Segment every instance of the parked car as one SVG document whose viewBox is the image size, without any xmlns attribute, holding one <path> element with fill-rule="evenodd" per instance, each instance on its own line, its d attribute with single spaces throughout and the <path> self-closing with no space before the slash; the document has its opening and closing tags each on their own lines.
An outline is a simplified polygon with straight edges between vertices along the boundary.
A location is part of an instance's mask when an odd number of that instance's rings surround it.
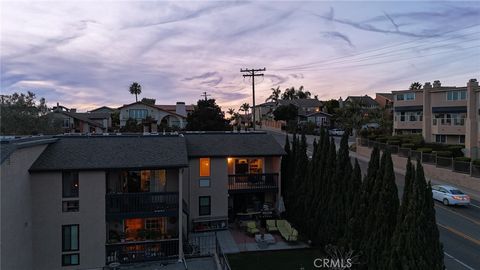
<svg viewBox="0 0 480 270">
<path fill-rule="evenodd" d="M 470 197 L 456 187 L 444 185 L 435 185 L 433 186 L 432 187 L 432 191 L 433 199 L 440 201 L 445 205 L 469 205 L 470 203 Z"/>
<path fill-rule="evenodd" d="M 340 129 L 332 129 L 330 130 L 329 131 L 329 135 L 336 136 L 344 136 L 342 135 L 346 132 L 344 130 Z"/>
<path fill-rule="evenodd" d="M 361 129 L 377 129 L 381 126 L 377 123 L 369 123 L 362 125 Z"/>
</svg>

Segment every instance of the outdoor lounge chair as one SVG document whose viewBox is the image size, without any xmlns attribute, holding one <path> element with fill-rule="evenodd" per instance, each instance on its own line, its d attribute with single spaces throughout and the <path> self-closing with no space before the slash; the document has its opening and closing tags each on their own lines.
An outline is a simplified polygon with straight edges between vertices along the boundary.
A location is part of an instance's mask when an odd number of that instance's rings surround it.
<svg viewBox="0 0 480 270">
<path fill-rule="evenodd" d="M 290 223 L 286 220 L 278 220 L 276 221 L 277 227 L 278 229 L 283 238 L 287 241 L 296 241 L 298 237 L 298 231 L 291 227 Z"/>
<path fill-rule="evenodd" d="M 277 232 L 278 230 L 278 226 L 277 228 L 276 221 L 274 220 L 266 220 L 266 228 L 268 232 Z"/>
<path fill-rule="evenodd" d="M 261 231 L 256 227 L 256 223 L 254 221 L 250 221 L 248 222 L 247 223 L 247 232 L 253 235 L 258 233 Z"/>
</svg>

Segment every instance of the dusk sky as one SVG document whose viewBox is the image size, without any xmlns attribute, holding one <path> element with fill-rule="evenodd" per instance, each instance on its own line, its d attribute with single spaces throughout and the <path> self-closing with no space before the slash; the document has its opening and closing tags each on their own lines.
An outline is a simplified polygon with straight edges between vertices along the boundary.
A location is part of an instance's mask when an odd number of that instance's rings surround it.
<svg viewBox="0 0 480 270">
<path fill-rule="evenodd" d="M 470 78 L 480 79 L 480 2 L 297 2 L 252 1 L 224 2 L 202 1 L 187 2 L 125 1 L 86 1 L 48 2 L 7 1 L 1 3 L 1 94 L 30 90 L 47 99 L 49 107 L 57 102 L 84 111 L 103 105 L 118 106 L 135 101 L 135 97 L 129 94 L 128 87 L 135 80 L 143 86 L 141 97 L 155 98 L 158 104 L 174 104 L 177 100 L 195 104 L 203 91 L 207 91 L 225 110 L 247 102 L 251 104 L 251 82 L 240 74 L 240 68 L 266 68 L 265 77 L 258 79 L 256 103 L 262 103 L 270 93 L 270 87 L 303 86 L 321 99 L 327 99 L 405 89 L 414 81 L 421 82 L 439 80 L 445 85 L 464 86 Z"/>
</svg>

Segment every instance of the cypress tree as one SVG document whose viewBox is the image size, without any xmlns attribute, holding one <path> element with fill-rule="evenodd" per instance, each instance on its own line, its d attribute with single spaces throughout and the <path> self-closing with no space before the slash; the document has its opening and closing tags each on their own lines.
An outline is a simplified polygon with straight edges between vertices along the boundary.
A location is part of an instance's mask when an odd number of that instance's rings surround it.
<svg viewBox="0 0 480 270">
<path fill-rule="evenodd" d="M 281 191 L 283 198 L 287 197 L 286 193 L 288 192 L 288 186 L 289 186 L 288 182 L 291 177 L 290 170 L 289 161 L 291 157 L 290 142 L 289 143 L 288 133 L 286 136 L 284 148 L 286 155 L 282 157 L 281 166 L 281 187 L 282 187 Z"/>
<path fill-rule="evenodd" d="M 395 181 L 395 176 L 393 167 L 393 163 L 390 152 L 387 149 L 382 156 L 383 167 L 381 163 L 380 167 L 383 171 L 379 171 L 376 179 L 380 181 L 376 183 L 378 194 L 374 210 L 375 217 L 373 221 L 369 238 L 368 249 L 366 249 L 367 255 L 368 269 L 387 269 L 389 261 L 389 253 L 391 249 L 391 239 L 396 226 L 399 204 L 397 188 Z M 378 178 L 381 174 L 382 178 Z"/>
</svg>

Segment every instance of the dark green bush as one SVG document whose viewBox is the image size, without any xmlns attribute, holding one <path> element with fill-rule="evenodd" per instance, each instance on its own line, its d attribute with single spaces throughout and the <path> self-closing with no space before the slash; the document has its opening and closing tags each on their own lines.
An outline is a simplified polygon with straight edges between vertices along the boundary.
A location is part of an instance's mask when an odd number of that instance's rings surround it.
<svg viewBox="0 0 480 270">
<path fill-rule="evenodd" d="M 460 145 L 449 145 L 448 147 L 447 145 L 447 150 L 452 152 L 453 156 L 456 157 L 463 157 L 464 155 L 462 151 L 463 148 L 464 150 L 464 146 Z"/>
<path fill-rule="evenodd" d="M 442 157 L 452 157 L 452 155 L 453 155 L 451 151 L 437 151 L 435 152 L 437 156 Z"/>
<path fill-rule="evenodd" d="M 388 140 L 387 143 L 389 145 L 400 145 L 401 141 L 400 143 L 400 140 Z"/>
<path fill-rule="evenodd" d="M 413 149 L 415 146 L 415 144 L 411 143 L 402 143 L 401 146 L 402 148 L 406 148 Z"/>
<path fill-rule="evenodd" d="M 376 141 L 382 143 L 386 143 L 387 141 L 387 137 L 378 137 L 377 136 Z"/>
<path fill-rule="evenodd" d="M 477 160 L 473 160 L 472 163 L 473 165 L 480 166 L 480 159 L 475 159 Z"/>
<path fill-rule="evenodd" d="M 430 153 L 432 152 L 432 148 L 422 147 L 423 148 L 418 148 L 417 151 L 419 151 L 423 153 Z"/>
<path fill-rule="evenodd" d="M 471 158 L 465 157 L 455 157 L 455 161 L 470 162 L 471 160 Z"/>
</svg>

